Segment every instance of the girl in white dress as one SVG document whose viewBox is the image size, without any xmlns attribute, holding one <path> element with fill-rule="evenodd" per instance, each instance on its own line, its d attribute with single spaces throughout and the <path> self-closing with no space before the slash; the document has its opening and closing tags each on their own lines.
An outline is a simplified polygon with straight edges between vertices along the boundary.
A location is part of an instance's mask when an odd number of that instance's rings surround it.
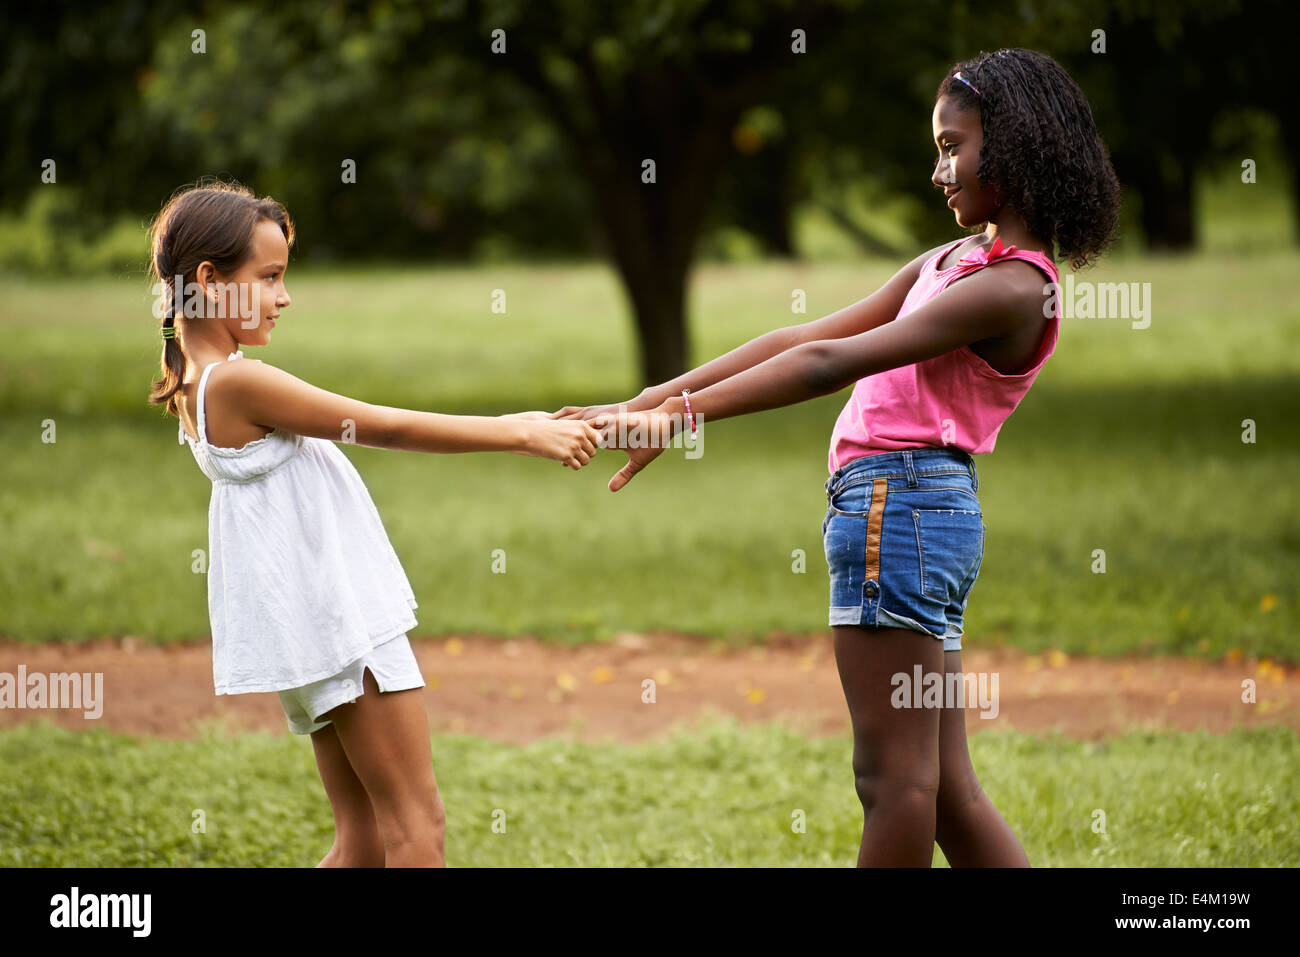
<svg viewBox="0 0 1300 957">
<path fill-rule="evenodd" d="M 278 691 L 291 732 L 310 735 L 336 826 L 336 839 L 319 866 L 442 866 L 445 818 L 432 767 L 428 720 L 419 689 L 425 685 L 408 641 L 417 601 L 365 485 L 336 442 L 423 452 L 501 451 L 550 458 L 577 470 L 590 461 L 601 441 L 600 422 L 555 421 L 542 411 L 495 417 L 443 415 L 377 405 L 322 390 L 259 360 L 244 360 L 241 346 L 265 346 L 282 309 L 292 303 L 283 282 L 294 226 L 283 206 L 235 184 L 218 183 L 181 190 L 168 201 L 151 226 L 151 268 L 162 294 L 162 373 L 149 398 L 179 418 L 179 441 L 188 443 L 201 470 L 210 480 L 208 597 L 216 694 Z"/>
</svg>

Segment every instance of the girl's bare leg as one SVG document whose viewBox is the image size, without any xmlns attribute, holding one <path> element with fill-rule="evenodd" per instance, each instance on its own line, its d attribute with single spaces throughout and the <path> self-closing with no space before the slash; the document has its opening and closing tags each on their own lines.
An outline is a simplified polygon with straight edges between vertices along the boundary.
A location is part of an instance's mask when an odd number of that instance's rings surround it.
<svg viewBox="0 0 1300 957">
<path fill-rule="evenodd" d="M 420 688 L 381 694 L 368 668 L 363 673 L 363 694 L 352 703 L 343 705 L 329 712 L 344 752 L 369 798 L 383 845 L 386 866 L 444 866 L 445 817 L 432 766 L 428 720 Z"/>
<path fill-rule="evenodd" d="M 940 721 L 939 742 L 941 768 L 937 808 L 936 839 L 952 867 L 1029 867 L 1029 861 L 1015 834 L 981 789 L 969 757 L 964 709 L 944 707 Z M 957 651 L 944 652 L 944 671 L 961 673 L 961 653 Z"/>
<path fill-rule="evenodd" d="M 332 724 L 310 734 L 318 766 L 335 821 L 336 835 L 333 846 L 317 867 L 382 867 L 384 863 L 384 849 L 369 798 L 360 780 L 353 771 Z"/>
<path fill-rule="evenodd" d="M 940 786 L 939 710 L 931 708 L 894 708 L 890 702 L 895 688 L 890 678 L 900 672 L 913 682 L 913 666 L 920 663 L 924 674 L 941 670 L 943 664 L 941 643 L 918 632 L 904 629 L 846 626 L 833 626 L 836 661 L 850 713 L 854 738 L 853 767 L 857 792 L 864 808 L 864 826 L 857 866 L 932 866 L 935 835 L 937 794 Z"/>
</svg>

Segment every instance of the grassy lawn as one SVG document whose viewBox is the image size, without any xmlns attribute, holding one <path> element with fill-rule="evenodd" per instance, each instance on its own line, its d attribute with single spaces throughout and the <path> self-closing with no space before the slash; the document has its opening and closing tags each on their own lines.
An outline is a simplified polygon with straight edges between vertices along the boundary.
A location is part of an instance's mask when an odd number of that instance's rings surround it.
<svg viewBox="0 0 1300 957">
<path fill-rule="evenodd" d="M 434 763 L 448 816 L 447 859 L 451 866 L 851 866 L 863 824 L 850 769 L 851 743 L 847 738 L 808 739 L 776 724 L 741 730 L 731 723 L 709 722 L 660 743 L 645 746 L 579 745 L 552 740 L 521 748 L 468 737 L 433 737 Z M 333 836 L 332 819 L 307 740 L 258 734 L 226 739 L 214 727 L 202 739 L 176 743 L 30 725 L 0 734 L 0 764 L 13 772 L 0 777 L 0 866 L 312 866 L 327 852 Z M 1034 866 L 1296 866 L 1300 861 L 1300 838 L 1293 825 L 1300 808 L 1300 738 L 1281 729 L 1215 736 L 1134 734 L 1099 744 L 984 731 L 971 738 L 972 757 L 985 790 L 1016 832 Z"/>
<path fill-rule="evenodd" d="M 1187 258 L 1137 257 L 1130 243 L 1084 280 L 1150 283 L 1151 326 L 1136 330 L 1128 319 L 1063 319 L 1057 352 L 978 468 L 988 538 L 982 571 L 966 614 L 968 644 L 1097 654 L 1254 655 L 1299 662 L 1300 309 L 1291 293 L 1300 262 L 1267 192 L 1237 188 L 1234 171 L 1206 199 L 1205 252 Z M 609 450 L 578 475 L 545 461 L 504 455 L 425 456 L 344 445 L 366 481 L 416 591 L 420 634 L 535 634 L 557 641 L 603 640 L 622 630 L 670 629 L 748 642 L 777 631 L 825 631 L 827 581 L 820 540 L 827 442 L 848 390 L 798 406 L 705 426 L 703 458 L 668 454 L 615 497 L 604 486 L 624 457 Z M 207 635 L 206 580 L 191 571 L 194 550 L 206 548 L 209 484 L 176 438 L 176 423 L 145 402 L 161 349 L 143 276 L 0 279 L 0 635 L 34 641 L 129 633 L 164 643 Z M 434 736 L 433 755 L 448 814 L 448 862 L 454 866 L 851 865 L 862 828 L 846 738 L 807 738 L 785 727 L 706 722 L 653 746 L 577 745 L 555 739 L 520 748 L 463 736 Z M 324 388 L 380 404 L 483 415 L 628 398 L 639 389 L 627 306 L 611 272 L 598 264 L 288 271 L 294 303 L 260 357 Z M 258 734 L 230 738 L 215 724 L 197 741 L 163 741 L 29 724 L 0 734 L 0 866 L 312 866 L 329 848 L 333 825 L 308 741 Z M 1298 866 L 1299 738 L 1278 728 L 1212 736 L 1135 733 L 1099 744 L 984 731 L 970 739 L 983 787 L 1017 832 L 1035 866 Z M 874 291 L 898 264 L 830 258 L 817 264 L 749 263 L 700 267 L 691 286 L 692 358 L 699 364 L 769 329 L 829 313 Z M 790 314 L 792 290 L 807 291 L 807 315 Z M 495 289 L 506 290 L 507 314 L 490 311 Z M 506 574 L 492 573 L 495 550 L 506 551 Z M 58 429 L 54 444 L 40 441 L 47 419 Z"/>
<path fill-rule="evenodd" d="M 1057 351 L 989 455 L 976 457 L 988 536 L 983 567 L 967 611 L 968 642 L 1085 653 L 1255 654 L 1300 661 L 1297 615 L 1300 508 L 1295 492 L 1300 453 L 1300 310 L 1290 294 L 1300 257 L 1290 250 L 1172 258 L 1118 256 L 1080 279 L 1151 283 L 1151 326 L 1135 330 L 1128 319 L 1063 319 Z M 423 455 L 344 446 L 366 481 L 420 601 L 419 634 L 531 633 L 562 641 L 601 640 L 620 630 L 671 629 L 745 641 L 773 632 L 825 630 L 827 581 L 820 537 L 828 437 L 848 390 L 812 402 L 706 426 L 702 458 L 669 453 L 616 496 L 604 490 L 623 454 L 605 450 L 581 474 L 515 455 Z M 0 634 L 31 640 L 129 633 L 165 642 L 207 635 L 206 580 L 191 571 L 193 550 L 207 547 L 208 483 L 176 436 L 176 423 L 144 402 L 161 352 L 142 275 L 97 279 L 0 279 L 0 476 Z M 621 293 L 607 268 L 585 265 L 334 271 L 289 270 L 293 302 L 269 347 L 249 352 L 325 388 L 389 406 L 483 414 L 628 398 L 637 391 L 632 333 Z M 877 289 L 895 264 L 752 264 L 701 267 L 692 285 L 693 356 L 703 362 L 768 329 L 831 312 Z M 791 291 L 807 290 L 808 315 L 791 316 Z M 492 290 L 506 290 L 507 314 L 491 312 Z M 491 571 L 495 549 L 506 551 L 506 573 Z M 57 442 L 40 441 L 46 419 L 56 422 Z M 1241 441 L 1245 419 L 1255 422 L 1255 443 Z M 1105 551 L 1105 574 L 1092 572 L 1096 549 Z"/>
</svg>

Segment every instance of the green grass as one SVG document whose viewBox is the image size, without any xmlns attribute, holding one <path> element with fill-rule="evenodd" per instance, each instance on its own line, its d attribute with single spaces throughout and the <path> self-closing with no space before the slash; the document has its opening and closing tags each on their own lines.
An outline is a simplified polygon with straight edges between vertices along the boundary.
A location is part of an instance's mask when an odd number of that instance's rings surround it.
<svg viewBox="0 0 1300 957">
<path fill-rule="evenodd" d="M 988 535 L 984 563 L 966 614 L 969 642 L 1083 653 L 1247 653 L 1300 661 L 1297 615 L 1300 506 L 1294 493 L 1300 447 L 1300 310 L 1291 294 L 1300 254 L 1276 251 L 1241 257 L 1115 258 L 1086 279 L 1150 282 L 1154 316 L 1145 330 L 1123 319 L 1063 319 L 1058 349 L 1023 404 L 1003 427 L 994 454 L 976 458 Z M 496 454 L 437 456 L 344 446 L 366 481 L 420 601 L 419 634 L 532 633 L 560 641 L 601 640 L 620 630 L 671 629 L 743 641 L 780 631 L 824 631 L 827 582 L 821 543 L 827 442 L 847 390 L 812 402 L 706 426 L 703 458 L 666 455 L 616 496 L 604 488 L 624 457 L 611 449 L 577 475 L 549 461 Z M 160 353 L 147 294 L 139 277 L 49 282 L 7 278 L 0 299 L 0 528 L 0 634 L 31 640 L 131 633 L 161 642 L 207 635 L 206 581 L 191 571 L 193 550 L 206 548 L 209 487 L 169 420 L 144 402 Z M 481 414 L 628 398 L 636 391 L 632 335 L 617 284 L 603 266 L 576 266 L 289 273 L 294 305 L 261 356 L 322 387 L 386 405 Z M 693 357 L 703 362 L 766 330 L 833 311 L 878 287 L 894 264 L 766 264 L 704 266 L 692 284 Z M 808 315 L 789 314 L 794 288 L 809 291 Z M 507 290 L 507 315 L 490 313 L 495 288 Z M 506 550 L 506 574 L 492 573 L 493 550 Z M 56 423 L 56 443 L 39 440 L 46 418 Z M 1244 419 L 1256 423 L 1256 443 L 1241 442 Z M 1094 549 L 1105 550 L 1106 573 L 1092 573 Z M 796 550 L 803 550 L 806 571 L 794 572 Z"/>
<path fill-rule="evenodd" d="M 733 723 L 709 721 L 650 746 L 582 745 L 551 740 L 520 748 L 468 737 L 435 737 L 431 748 L 448 816 L 447 859 L 451 866 L 849 866 L 856 856 L 862 820 L 850 772 L 851 743 L 845 738 L 809 739 L 777 724 L 740 729 Z M 332 819 L 307 740 L 257 733 L 228 739 L 212 724 L 199 740 L 177 742 L 68 731 L 43 723 L 6 731 L 0 743 L 0 866 L 312 866 L 333 841 Z M 1135 733 L 1099 744 L 983 731 L 971 738 L 972 758 L 987 794 L 1013 827 L 1035 866 L 1295 866 L 1300 863 L 1300 836 L 1292 825 L 1300 811 L 1300 740 L 1290 731 L 1275 728 L 1222 735 Z M 1105 833 L 1094 832 L 1097 811 L 1104 812 Z M 803 810 L 804 834 L 792 828 L 798 810 Z"/>
<path fill-rule="evenodd" d="M 1066 320 L 1055 356 L 980 467 L 988 537 L 985 564 L 968 610 L 967 629 L 980 640 L 1071 651 L 1246 652 L 1300 659 L 1294 582 L 1300 531 L 1294 495 L 1300 314 L 1290 294 L 1296 268 L 1285 191 L 1270 180 L 1245 187 L 1235 166 L 1203 177 L 1199 223 L 1207 252 L 1191 258 L 1140 258 L 1127 240 L 1104 269 L 1080 277 L 1152 283 L 1152 327 L 1135 331 L 1125 320 Z M 514 456 L 420 456 L 346 447 L 369 484 L 420 599 L 423 633 L 530 631 L 561 640 L 602 638 L 621 628 L 667 628 L 741 638 L 824 627 L 825 581 L 819 541 L 826 442 L 847 390 L 839 395 L 711 427 L 699 462 L 666 456 L 618 497 L 603 491 L 621 456 L 608 451 L 580 475 Z M 184 448 L 170 446 L 173 424 L 142 403 L 159 354 L 142 274 L 113 279 L 4 279 L 0 309 L 0 516 L 9 546 L 0 557 L 0 632 L 31 639 L 131 632 L 164 641 L 207 632 L 204 581 L 190 572 L 193 549 L 206 547 L 206 484 Z M 295 304 L 264 357 L 322 386 L 379 403 L 440 411 L 491 413 L 624 398 L 635 392 L 634 341 L 620 289 L 605 267 L 578 267 L 290 271 Z M 772 327 L 830 312 L 878 287 L 897 264 L 864 263 L 846 246 L 847 261 L 817 265 L 756 263 L 700 268 L 692 288 L 693 360 L 703 362 Z M 794 288 L 808 291 L 808 315 L 789 314 Z M 490 313 L 490 296 L 497 287 L 508 292 L 507 315 Z M 56 422 L 60 443 L 38 442 L 45 419 Z M 491 554 L 506 549 L 507 574 L 491 575 Z M 1240 442 L 1241 421 L 1256 421 L 1257 443 Z M 1089 570 L 1097 547 L 1106 550 L 1106 574 Z M 805 574 L 791 572 L 796 548 L 806 555 Z"/>
</svg>

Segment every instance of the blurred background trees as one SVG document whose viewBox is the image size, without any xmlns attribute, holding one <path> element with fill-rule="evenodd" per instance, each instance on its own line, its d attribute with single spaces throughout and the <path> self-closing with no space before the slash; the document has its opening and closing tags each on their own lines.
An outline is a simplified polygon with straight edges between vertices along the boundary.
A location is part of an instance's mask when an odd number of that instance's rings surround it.
<svg viewBox="0 0 1300 957">
<path fill-rule="evenodd" d="M 1125 188 L 1125 239 L 1154 249 L 1187 250 L 1197 246 L 1197 177 L 1263 152 L 1278 159 L 1263 175 L 1285 180 L 1295 239 L 1299 134 L 1284 83 L 1286 4 L 1115 0 L 989 6 L 964 2 L 882 5 L 850 0 L 634 0 L 609 5 L 566 0 L 448 2 L 208 3 L 195 10 L 174 0 L 109 0 L 93 7 L 58 1 L 7 10 L 0 97 L 5 133 L 0 181 L 0 269 L 144 269 L 143 226 L 172 191 L 203 176 L 232 177 L 287 204 L 300 229 L 295 261 L 323 263 L 603 257 L 619 272 L 638 334 L 642 377 L 655 383 L 682 372 L 689 354 L 686 309 L 691 267 L 700 257 L 809 255 L 798 223 L 822 221 L 866 255 L 903 257 L 953 234 L 951 214 L 934 196 L 929 116 L 936 86 L 950 64 L 984 49 L 1027 45 L 1055 57 L 1084 87 Z M 45 160 L 55 161 L 56 184 L 41 182 Z M 1105 32 L 1105 52 L 1095 52 L 1097 29 Z"/>
</svg>

